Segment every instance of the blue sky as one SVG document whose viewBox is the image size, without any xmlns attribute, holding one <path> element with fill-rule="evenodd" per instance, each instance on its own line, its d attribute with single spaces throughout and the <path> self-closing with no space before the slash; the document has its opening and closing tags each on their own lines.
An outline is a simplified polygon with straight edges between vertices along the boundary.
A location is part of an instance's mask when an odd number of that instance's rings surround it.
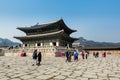
<svg viewBox="0 0 120 80">
<path fill-rule="evenodd" d="M 18 36 L 25 35 L 23 32 L 16 29 L 18 27 L 32 26 L 38 22 L 40 23 L 44 23 L 53 21 L 63 18 L 63 19 L 67 26 L 78 31 L 70 35 L 73 37 L 83 37 L 89 40 L 92 40 L 102 42 L 120 42 L 120 36 L 119 38 L 120 30 L 120 0 L 0 0 L 0 37 L 5 38 L 12 39 L 10 40 L 19 42 L 19 40 L 14 39 L 13 36 Z"/>
</svg>

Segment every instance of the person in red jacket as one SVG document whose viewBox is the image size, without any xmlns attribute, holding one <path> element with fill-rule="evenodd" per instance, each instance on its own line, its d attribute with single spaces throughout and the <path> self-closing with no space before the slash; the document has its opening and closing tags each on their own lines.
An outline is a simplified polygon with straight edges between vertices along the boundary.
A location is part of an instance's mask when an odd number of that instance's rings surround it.
<svg viewBox="0 0 120 80">
<path fill-rule="evenodd" d="M 21 56 L 22 57 L 24 57 L 24 51 L 22 51 Z"/>
<path fill-rule="evenodd" d="M 82 54 L 82 59 L 84 59 L 85 53 L 84 55 L 84 51 L 83 50 L 81 56 Z"/>
</svg>

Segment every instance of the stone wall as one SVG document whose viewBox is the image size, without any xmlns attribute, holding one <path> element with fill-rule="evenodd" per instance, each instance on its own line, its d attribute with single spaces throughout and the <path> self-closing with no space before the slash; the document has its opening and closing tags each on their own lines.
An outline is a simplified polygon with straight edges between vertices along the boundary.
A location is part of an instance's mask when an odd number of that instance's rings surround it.
<svg viewBox="0 0 120 80">
<path fill-rule="evenodd" d="M 1 47 L 0 52 L 0 56 L 4 56 L 4 51 Z"/>
</svg>

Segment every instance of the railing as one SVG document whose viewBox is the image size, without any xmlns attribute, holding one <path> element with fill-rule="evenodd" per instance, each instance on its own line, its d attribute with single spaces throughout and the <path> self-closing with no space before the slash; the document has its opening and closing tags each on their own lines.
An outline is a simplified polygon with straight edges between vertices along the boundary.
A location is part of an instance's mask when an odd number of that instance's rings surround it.
<svg viewBox="0 0 120 80">
<path fill-rule="evenodd" d="M 4 49 L 5 53 L 14 53 L 24 51 L 28 53 L 32 53 L 36 48 L 38 50 L 36 51 L 45 52 L 55 52 L 56 51 L 55 47 L 48 46 L 50 47 L 45 46 L 43 47 L 31 48 L 26 47 L 24 48 L 18 48 L 8 49 Z"/>
<path fill-rule="evenodd" d="M 23 51 L 27 53 L 27 54 L 30 53 L 30 54 L 34 52 L 35 49 L 37 49 L 37 51 L 42 53 L 43 54 L 47 54 L 45 55 L 52 54 L 56 56 L 58 56 L 61 52 L 64 53 L 68 50 L 67 49 L 66 47 L 62 47 L 48 46 L 44 46 L 44 47 L 30 48 L 24 47 L 26 48 L 17 48 L 9 49 L 5 49 L 4 48 L 5 54 L 9 54 L 9 53 L 14 55 L 14 53 L 19 56 L 20 56 L 21 52 Z"/>
</svg>

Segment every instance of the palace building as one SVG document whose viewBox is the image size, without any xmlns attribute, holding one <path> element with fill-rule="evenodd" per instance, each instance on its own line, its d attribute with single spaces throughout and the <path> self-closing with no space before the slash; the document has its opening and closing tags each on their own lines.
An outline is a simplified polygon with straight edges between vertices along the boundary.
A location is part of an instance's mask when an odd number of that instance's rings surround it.
<svg viewBox="0 0 120 80">
<path fill-rule="evenodd" d="M 76 38 L 70 37 L 70 34 L 74 32 L 76 32 L 76 30 L 71 29 L 64 23 L 63 19 L 59 19 L 61 20 L 58 20 L 54 22 L 42 24 L 39 24 L 39 23 L 35 25 L 28 27 L 18 27 L 17 29 L 21 30 L 22 31 L 27 35 L 23 36 L 14 36 L 14 38 L 18 39 L 23 43 L 23 47 L 29 47 L 33 48 L 33 47 L 35 48 L 48 46 L 65 47 L 70 47 L 70 48 L 72 47 L 72 43 L 76 40 L 78 39 Z"/>
</svg>

